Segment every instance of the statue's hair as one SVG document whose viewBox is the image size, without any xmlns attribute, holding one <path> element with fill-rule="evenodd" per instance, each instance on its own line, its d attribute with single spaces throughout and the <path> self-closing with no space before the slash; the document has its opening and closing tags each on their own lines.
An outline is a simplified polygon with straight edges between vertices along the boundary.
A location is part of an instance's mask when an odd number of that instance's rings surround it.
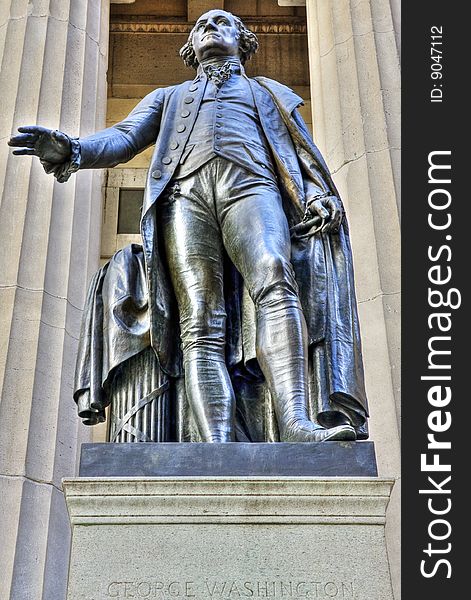
<svg viewBox="0 0 471 600">
<path fill-rule="evenodd" d="M 227 13 L 233 17 L 239 33 L 239 54 L 242 65 L 255 54 L 259 47 L 259 43 L 256 35 L 245 26 L 240 18 L 231 13 Z M 196 25 L 195 24 L 189 35 L 188 40 L 180 50 L 180 55 L 186 66 L 195 68 L 196 70 L 199 64 L 193 47 L 192 41 Z"/>
</svg>

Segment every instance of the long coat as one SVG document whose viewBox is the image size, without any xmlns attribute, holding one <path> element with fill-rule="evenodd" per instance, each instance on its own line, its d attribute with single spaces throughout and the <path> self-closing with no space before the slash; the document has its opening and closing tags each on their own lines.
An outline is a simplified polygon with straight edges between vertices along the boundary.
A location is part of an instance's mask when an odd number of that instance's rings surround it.
<svg viewBox="0 0 471 600">
<path fill-rule="evenodd" d="M 170 377 L 179 377 L 181 373 L 178 315 L 166 265 L 159 251 L 157 207 L 159 198 L 174 174 L 197 116 L 207 80 L 200 72 L 195 79 L 176 86 L 158 89 L 146 96 L 124 120 L 114 126 L 80 140 L 81 154 L 80 168 L 108 168 L 127 161 L 150 145 L 156 143 L 146 183 L 141 223 L 151 342 L 162 370 Z M 334 423 L 329 416 L 339 409 L 347 412 L 354 422 L 360 437 L 366 437 L 365 420 L 367 409 L 348 225 L 345 217 L 337 234 L 306 232 L 303 236 L 292 235 L 292 258 L 309 333 L 311 386 L 319 416 L 318 421 L 327 427 Z M 286 86 L 266 78 L 249 79 L 262 127 L 272 153 L 289 226 L 294 233 L 303 221 L 307 198 L 324 193 L 338 194 L 327 167 L 297 110 L 303 100 Z M 228 364 L 232 370 L 256 363 L 252 334 L 243 336 L 243 331 L 254 331 L 253 311 L 243 308 L 247 304 L 240 279 L 234 274 L 231 290 L 226 293 L 228 318 Z M 109 376 L 109 368 L 104 364 L 102 377 L 103 383 Z"/>
</svg>

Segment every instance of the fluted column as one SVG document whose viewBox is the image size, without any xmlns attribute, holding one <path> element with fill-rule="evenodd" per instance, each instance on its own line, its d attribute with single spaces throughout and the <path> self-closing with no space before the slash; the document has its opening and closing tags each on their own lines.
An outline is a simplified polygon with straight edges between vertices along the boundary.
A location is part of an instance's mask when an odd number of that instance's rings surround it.
<svg viewBox="0 0 471 600">
<path fill-rule="evenodd" d="M 13 600 L 65 598 L 69 546 L 68 521 L 61 486 L 61 478 L 75 473 L 78 449 L 84 433 L 78 422 L 72 397 L 73 375 L 80 321 L 89 275 L 98 267 L 101 217 L 101 173 L 89 171 L 73 176 L 67 184 L 60 184 L 44 173 L 38 159 L 12 156 L 5 142 L 19 125 L 38 124 L 63 130 L 73 135 L 84 135 L 104 126 L 106 106 L 106 78 L 109 20 L 107 0 L 5 0 L 0 3 L 0 95 L 2 102 L 0 121 L 0 372 L 0 486 L 1 493 L 0 597 Z"/>
<path fill-rule="evenodd" d="M 400 77 L 397 41 L 399 37 L 394 25 L 397 14 L 397 2 L 388 0 L 307 0 L 307 9 L 314 135 L 326 159 L 346 205 L 351 229 L 366 374 L 366 381 L 371 413 L 370 427 L 376 450 L 380 475 L 400 476 L 399 436 L 400 296 L 399 166 L 400 128 Z M 399 538 L 398 533 L 399 506 L 398 495 L 399 485 L 396 485 L 388 516 L 387 526 L 391 566 L 397 599 L 399 594 L 398 579 Z"/>
</svg>

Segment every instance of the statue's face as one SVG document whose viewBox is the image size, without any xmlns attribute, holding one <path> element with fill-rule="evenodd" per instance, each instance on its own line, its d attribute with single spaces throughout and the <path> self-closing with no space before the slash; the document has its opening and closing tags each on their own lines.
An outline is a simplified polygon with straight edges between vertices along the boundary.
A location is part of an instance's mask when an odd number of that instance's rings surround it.
<svg viewBox="0 0 471 600">
<path fill-rule="evenodd" d="M 205 59 L 220 56 L 239 56 L 239 31 L 232 15 L 222 10 L 211 10 L 200 17 L 196 23 L 193 32 L 192 43 L 198 63 Z"/>
</svg>

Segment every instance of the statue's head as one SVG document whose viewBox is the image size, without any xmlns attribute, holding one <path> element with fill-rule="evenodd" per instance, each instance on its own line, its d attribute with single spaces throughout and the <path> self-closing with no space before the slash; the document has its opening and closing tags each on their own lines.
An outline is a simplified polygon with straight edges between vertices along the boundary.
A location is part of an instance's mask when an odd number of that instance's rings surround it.
<svg viewBox="0 0 471 600">
<path fill-rule="evenodd" d="M 201 60 L 221 56 L 239 56 L 243 65 L 258 49 L 258 41 L 256 35 L 247 29 L 239 17 L 223 10 L 211 10 L 199 17 L 189 36 L 187 43 L 180 49 L 180 55 L 187 66 L 197 68 Z"/>
</svg>

